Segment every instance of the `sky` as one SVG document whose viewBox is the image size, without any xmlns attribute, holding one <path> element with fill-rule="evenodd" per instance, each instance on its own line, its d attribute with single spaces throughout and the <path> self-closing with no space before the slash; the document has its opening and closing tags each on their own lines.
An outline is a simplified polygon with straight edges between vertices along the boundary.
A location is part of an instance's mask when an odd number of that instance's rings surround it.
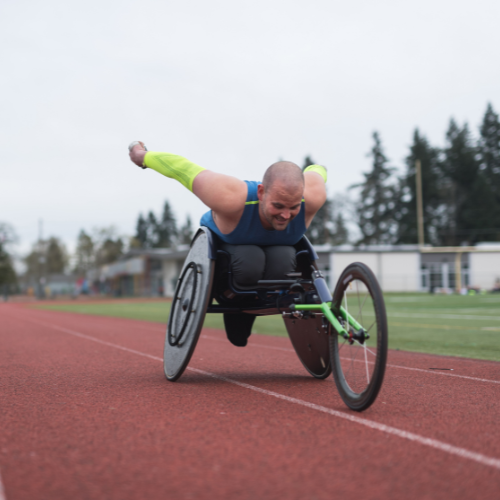
<svg viewBox="0 0 500 500">
<path fill-rule="evenodd" d="M 418 2 L 385 1 L 281 0 L 83 1 L 4 1 L 0 3 L 0 144 L 0 221 L 12 224 L 18 235 L 17 255 L 25 254 L 38 237 L 39 221 L 43 219 L 43 237 L 58 236 L 73 250 L 79 230 L 113 225 L 121 235 L 133 235 L 138 214 L 152 210 L 158 214 L 167 199 L 181 224 L 188 213 L 196 224 L 206 208 L 181 185 L 150 170 L 143 171 L 129 162 L 127 144 L 142 139 L 150 150 L 180 154 L 209 169 L 244 179 L 260 180 L 267 166 L 282 158 L 302 164 L 306 155 L 328 167 L 328 194 L 333 197 L 347 193 L 349 186 L 362 180 L 362 173 L 369 171 L 373 131 L 379 131 L 390 164 L 401 169 L 416 126 L 437 146 L 442 146 L 450 117 L 469 124 L 474 135 L 489 101 L 500 112 L 500 67 L 498 63 L 500 4 L 497 0 L 422 0 Z"/>
</svg>

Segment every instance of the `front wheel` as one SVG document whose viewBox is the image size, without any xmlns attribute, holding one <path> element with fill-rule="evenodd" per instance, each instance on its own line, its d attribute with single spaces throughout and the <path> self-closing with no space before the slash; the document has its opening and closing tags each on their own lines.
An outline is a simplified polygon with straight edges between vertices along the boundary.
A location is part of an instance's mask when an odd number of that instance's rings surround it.
<svg viewBox="0 0 500 500">
<path fill-rule="evenodd" d="M 348 333 L 348 338 L 344 338 L 333 329 L 330 338 L 330 350 L 334 379 L 341 398 L 350 409 L 361 412 L 366 409 L 375 401 L 383 381 L 387 359 L 388 337 L 387 319 L 383 295 L 375 275 L 364 263 L 353 263 L 344 270 L 337 283 L 332 300 L 332 311 Z"/>
</svg>

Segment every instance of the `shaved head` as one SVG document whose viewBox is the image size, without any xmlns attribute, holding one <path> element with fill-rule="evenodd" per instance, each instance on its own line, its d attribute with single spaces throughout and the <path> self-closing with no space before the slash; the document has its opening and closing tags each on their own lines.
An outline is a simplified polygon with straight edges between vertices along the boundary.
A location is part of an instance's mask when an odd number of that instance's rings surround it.
<svg viewBox="0 0 500 500">
<path fill-rule="evenodd" d="M 292 190 L 303 189 L 304 185 L 304 176 L 302 170 L 295 163 L 286 161 L 280 161 L 273 164 L 266 170 L 262 183 L 266 191 L 272 188 L 275 182 L 277 181 Z"/>
<path fill-rule="evenodd" d="M 262 184 L 258 184 L 259 213 L 263 227 L 268 230 L 276 230 L 280 231 L 285 230 L 290 222 L 299 214 L 301 207 L 305 184 L 302 170 L 295 163 L 284 161 L 280 161 L 270 166 L 265 173 Z"/>
</svg>

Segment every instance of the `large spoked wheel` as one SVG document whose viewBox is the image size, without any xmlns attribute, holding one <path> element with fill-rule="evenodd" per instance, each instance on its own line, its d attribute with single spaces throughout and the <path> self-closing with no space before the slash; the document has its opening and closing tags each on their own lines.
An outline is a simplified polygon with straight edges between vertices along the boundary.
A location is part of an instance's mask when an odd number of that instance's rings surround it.
<svg viewBox="0 0 500 500">
<path fill-rule="evenodd" d="M 332 311 L 349 334 L 347 339 L 333 331 L 330 340 L 330 351 L 334 378 L 338 390 L 345 404 L 354 411 L 362 411 L 368 408 L 375 400 L 380 390 L 384 377 L 387 357 L 388 339 L 387 319 L 383 295 L 375 275 L 367 266 L 361 263 L 353 263 L 344 270 L 338 281 L 332 300 Z M 354 320 L 349 323 L 346 319 L 346 312 Z"/>
</svg>

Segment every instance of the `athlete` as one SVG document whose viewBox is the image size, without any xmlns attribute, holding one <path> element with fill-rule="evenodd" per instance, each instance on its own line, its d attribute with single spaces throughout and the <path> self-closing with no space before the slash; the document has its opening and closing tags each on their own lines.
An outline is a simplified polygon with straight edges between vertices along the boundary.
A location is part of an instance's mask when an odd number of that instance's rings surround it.
<svg viewBox="0 0 500 500">
<path fill-rule="evenodd" d="M 293 246 L 301 239 L 316 213 L 326 201 L 326 184 L 327 175 L 325 167 L 318 165 L 308 166 L 304 172 L 294 163 L 286 161 L 277 162 L 270 166 L 265 173 L 262 182 L 243 181 L 231 176 L 213 172 L 195 164 L 181 156 L 163 152 L 148 152 L 143 143 L 138 141 L 129 146 L 131 161 L 140 167 L 153 169 L 167 177 L 175 179 L 196 195 L 210 210 L 201 217 L 200 225 L 208 227 L 223 241 L 222 248 L 231 254 L 231 266 L 236 285 L 244 289 L 254 288 L 257 281 L 263 279 L 270 280 L 287 279 L 286 274 L 293 271 L 296 266 L 296 252 Z"/>
</svg>

